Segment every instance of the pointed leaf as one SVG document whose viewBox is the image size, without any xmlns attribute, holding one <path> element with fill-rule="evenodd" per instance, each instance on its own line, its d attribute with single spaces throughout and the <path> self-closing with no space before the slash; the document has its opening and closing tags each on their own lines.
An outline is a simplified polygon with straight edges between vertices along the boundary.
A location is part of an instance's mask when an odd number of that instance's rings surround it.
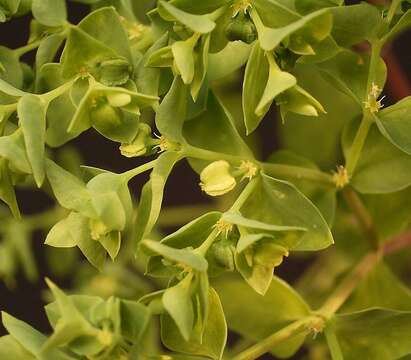
<svg viewBox="0 0 411 360">
<path fill-rule="evenodd" d="M 19 100 L 17 108 L 17 112 L 24 136 L 27 152 L 27 156 L 29 160 L 37 186 L 41 188 L 45 175 L 45 142 L 46 120 L 46 116 L 47 106 L 40 97 L 33 95 L 25 95 Z"/>
</svg>

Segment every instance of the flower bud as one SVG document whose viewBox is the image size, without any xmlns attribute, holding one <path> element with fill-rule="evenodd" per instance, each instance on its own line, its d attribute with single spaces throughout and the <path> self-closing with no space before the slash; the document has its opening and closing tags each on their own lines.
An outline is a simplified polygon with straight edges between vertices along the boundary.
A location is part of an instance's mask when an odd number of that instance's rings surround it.
<svg viewBox="0 0 411 360">
<path fill-rule="evenodd" d="M 134 157 L 142 156 L 148 153 L 150 153 L 152 140 L 151 135 L 151 130 L 150 126 L 144 123 L 139 123 L 139 129 L 137 135 L 133 141 L 129 144 L 122 144 L 120 147 L 120 151 L 122 155 L 129 158 Z"/>
<path fill-rule="evenodd" d="M 219 160 L 212 163 L 207 166 L 203 170 L 200 175 L 201 182 L 200 185 L 202 190 L 211 196 L 219 196 L 224 194 L 232 190 L 236 185 L 236 180 L 234 176 L 230 173 L 230 165 L 227 161 L 223 160 Z"/>
<path fill-rule="evenodd" d="M 213 244 L 211 248 L 211 253 L 217 265 L 229 271 L 233 271 L 235 268 L 234 257 L 234 253 L 235 249 L 231 243 L 227 241 L 220 241 Z"/>
</svg>

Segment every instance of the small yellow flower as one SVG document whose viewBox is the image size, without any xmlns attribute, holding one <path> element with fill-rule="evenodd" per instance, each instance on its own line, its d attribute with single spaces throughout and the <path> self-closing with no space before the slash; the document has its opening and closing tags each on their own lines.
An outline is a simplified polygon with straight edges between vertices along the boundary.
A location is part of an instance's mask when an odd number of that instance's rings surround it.
<svg viewBox="0 0 411 360">
<path fill-rule="evenodd" d="M 365 106 L 365 109 L 367 109 L 372 113 L 377 113 L 383 106 L 382 101 L 385 97 L 378 99 L 378 97 L 380 94 L 382 90 L 379 86 L 374 83 L 373 82 L 370 91 L 368 95 L 367 101 L 364 102 Z"/>
<path fill-rule="evenodd" d="M 90 235 L 93 240 L 98 240 L 103 236 L 104 236 L 109 233 L 109 229 L 107 227 L 102 221 L 98 220 L 90 219 L 89 224 L 90 231 Z"/>
<path fill-rule="evenodd" d="M 209 195 L 212 196 L 219 196 L 224 194 L 234 189 L 236 185 L 236 181 L 235 177 L 231 174 L 230 170 L 231 166 L 227 161 L 223 160 L 219 160 L 212 163 L 207 166 L 203 170 L 200 175 L 201 182 L 200 183 L 201 189 Z"/>
<path fill-rule="evenodd" d="M 227 238 L 229 233 L 233 230 L 233 224 L 232 224 L 221 219 L 217 221 L 217 222 L 214 226 L 218 231 L 220 233 L 224 234 L 224 237 Z"/>
<path fill-rule="evenodd" d="M 146 26 L 142 24 L 135 23 L 129 27 L 127 31 L 128 32 L 128 36 L 130 40 L 137 39 L 143 35 L 147 28 Z"/>
<path fill-rule="evenodd" d="M 237 16 L 240 12 L 243 12 L 245 15 L 249 9 L 252 8 L 251 0 L 238 0 L 237 2 L 232 5 L 233 10 L 233 14 L 232 16 L 233 18 Z"/>
<path fill-rule="evenodd" d="M 254 176 L 255 177 L 258 171 L 258 167 L 252 162 L 248 160 L 241 162 L 239 169 L 244 175 L 243 174 L 242 180 L 245 179 L 251 180 Z"/>
<path fill-rule="evenodd" d="M 337 170 L 338 171 L 334 172 L 333 177 L 334 182 L 337 188 L 340 189 L 344 188 L 349 182 L 349 176 L 347 170 L 344 166 L 337 166 Z"/>
</svg>

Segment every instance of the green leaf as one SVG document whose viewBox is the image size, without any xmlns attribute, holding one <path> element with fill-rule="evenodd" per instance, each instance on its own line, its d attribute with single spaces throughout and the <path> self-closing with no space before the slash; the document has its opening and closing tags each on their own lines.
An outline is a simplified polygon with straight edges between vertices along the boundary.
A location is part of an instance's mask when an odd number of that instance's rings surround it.
<svg viewBox="0 0 411 360">
<path fill-rule="evenodd" d="M 281 0 L 255 0 L 253 3 L 257 11 L 263 22 L 266 26 L 274 28 L 281 27 L 285 26 L 301 18 L 301 16 L 294 10 L 294 5 Z"/>
<path fill-rule="evenodd" d="M 71 228 L 78 225 L 76 221 L 78 217 L 74 213 L 70 213 L 68 217 L 62 220 L 55 224 L 49 232 L 46 238 L 45 243 L 47 245 L 55 247 L 67 248 L 77 246 L 80 239 L 73 237 L 71 233 Z"/>
<path fill-rule="evenodd" d="M 221 277 L 213 284 L 220 296 L 229 329 L 238 333 L 246 338 L 256 342 L 265 338 L 280 329 L 294 321 L 309 315 L 310 311 L 309 307 L 299 295 L 286 283 L 274 276 L 270 287 L 264 297 L 259 295 L 248 286 L 243 280 L 238 277 Z M 282 346 L 278 346 L 271 351 L 276 355 L 283 357 L 287 357 L 292 356 L 303 343 L 305 337 L 297 336 L 289 340 Z"/>
<path fill-rule="evenodd" d="M 161 243 L 168 246 L 176 249 L 193 248 L 199 247 L 207 238 L 213 230 L 215 225 L 222 215 L 220 212 L 209 212 L 193 220 L 185 225 L 175 232 L 170 234 L 161 240 Z M 165 266 L 160 256 L 151 256 L 148 262 L 146 271 L 152 276 L 161 277 L 170 277 L 175 275 L 175 271 L 168 266 Z"/>
<path fill-rule="evenodd" d="M 0 91 L 8 95 L 15 97 L 20 97 L 25 95 L 26 93 L 23 91 L 13 86 L 5 81 L 1 79 L 0 80 Z"/>
<path fill-rule="evenodd" d="M 307 229 L 303 227 L 276 225 L 266 223 L 251 219 L 245 218 L 241 214 L 229 211 L 224 213 L 221 219 L 226 222 L 240 226 L 258 230 L 262 230 L 278 232 L 295 231 L 306 231 Z"/>
<path fill-rule="evenodd" d="M 307 121 L 307 119 L 300 115 L 289 113 L 286 122 L 278 128 L 281 147 L 297 154 L 312 161 L 322 168 L 327 169 L 335 169 L 336 164 L 341 164 L 341 155 L 339 154 L 341 147 L 341 134 L 345 124 L 351 119 L 362 114 L 362 110 L 358 104 L 352 99 L 337 89 L 334 85 L 329 83 L 323 79 L 318 69 L 311 65 L 298 65 L 296 72 L 296 76 L 299 80 L 300 85 L 318 99 L 327 111 L 327 114 L 321 114 L 312 121 Z M 322 64 L 318 68 L 323 69 Z M 327 129 L 326 134 L 323 129 Z"/>
<path fill-rule="evenodd" d="M 161 335 L 164 345 L 171 350 L 192 355 L 203 355 L 217 360 L 221 360 L 227 337 L 227 327 L 221 303 L 217 294 L 214 289 L 210 288 L 207 299 L 209 308 L 207 319 L 196 320 L 199 322 L 205 321 L 205 326 L 204 333 L 201 335 L 201 324 L 197 323 L 191 336 L 189 341 L 184 340 L 174 322 L 167 316 L 162 316 L 161 321 Z"/>
<path fill-rule="evenodd" d="M 42 346 L 42 351 L 48 351 L 58 346 L 64 345 L 69 343 L 75 339 L 84 336 L 91 336 L 95 334 L 95 330 L 92 326 L 83 316 L 78 310 L 70 297 L 65 294 L 64 292 L 48 279 L 45 279 L 55 299 L 61 316 L 56 323 L 53 333 Z"/>
<path fill-rule="evenodd" d="M 379 194 L 395 192 L 407 188 L 411 183 L 410 175 L 411 171 L 411 157 L 399 149 L 381 135 L 376 126 L 372 125 L 364 146 L 362 153 L 357 165 L 356 170 L 350 182 L 359 192 L 367 194 Z M 347 154 L 355 134 L 358 121 L 353 121 L 345 129 L 342 142 L 343 144 L 344 153 Z"/>
<path fill-rule="evenodd" d="M 136 232 L 135 237 L 136 245 L 137 247 L 140 241 L 150 234 L 158 218 L 161 208 L 164 188 L 168 177 L 170 174 L 173 167 L 179 159 L 179 155 L 174 152 L 165 152 L 158 158 L 157 163 L 151 173 L 149 181 L 144 186 L 141 195 L 135 227 Z"/>
<path fill-rule="evenodd" d="M 4 159 L 0 159 L 0 199 L 4 201 L 9 207 L 14 217 L 20 218 L 20 213 L 13 185 L 12 178 L 10 172 L 9 167 L 7 163 Z"/>
<path fill-rule="evenodd" d="M 66 4 L 64 0 L 32 0 L 32 9 L 33 15 L 40 23 L 51 27 L 55 27 L 63 25 L 66 23 L 67 13 Z"/>
<path fill-rule="evenodd" d="M 170 316 L 174 321 L 185 341 L 188 341 L 192 333 L 194 322 L 194 311 L 191 290 L 192 276 L 188 275 L 176 285 L 167 289 L 162 296 L 162 302 L 165 309 Z"/>
<path fill-rule="evenodd" d="M 222 213 L 216 211 L 205 214 L 193 220 L 186 224 L 175 232 L 170 234 L 160 241 L 165 244 L 174 248 L 180 248 L 191 247 L 196 248 L 200 246 L 206 239 L 212 231 L 214 226 L 221 217 Z"/>
<path fill-rule="evenodd" d="M 143 246 L 156 254 L 160 255 L 166 259 L 176 262 L 178 264 L 183 264 L 188 266 L 193 269 L 202 272 L 208 271 L 207 270 L 208 265 L 206 260 L 201 255 L 197 254 L 191 249 L 176 249 L 165 245 L 159 242 L 148 240 L 142 242 Z"/>
<path fill-rule="evenodd" d="M 296 85 L 297 81 L 294 76 L 286 72 L 280 70 L 271 54 L 265 53 L 260 47 L 259 43 L 256 42 L 251 53 L 250 58 L 247 64 L 243 86 L 243 100 L 244 120 L 248 134 L 254 131 L 268 111 L 275 97 L 284 91 Z"/>
<path fill-rule="evenodd" d="M 133 342 L 139 341 L 143 335 L 148 325 L 149 325 L 150 315 L 149 309 L 137 302 L 128 300 L 121 300 L 121 321 L 122 335 L 129 340 Z"/>
<path fill-rule="evenodd" d="M 186 26 L 193 31 L 196 32 L 205 34 L 210 32 L 214 29 L 216 25 L 211 19 L 204 15 L 194 15 L 186 12 L 176 7 L 169 3 L 164 1 L 159 1 L 159 7 L 160 15 L 166 15 L 167 20 L 175 20 L 181 23 Z"/>
<path fill-rule="evenodd" d="M 90 234 L 89 219 L 79 214 L 76 214 L 76 218 L 77 226 L 71 229 L 71 234 L 74 238 L 79 239 L 77 245 L 83 254 L 92 265 L 101 271 L 104 265 L 106 257 L 106 251 L 99 241 L 92 239 Z"/>
<path fill-rule="evenodd" d="M 380 241 L 385 241 L 398 235 L 406 230 L 411 219 L 410 214 L 411 214 L 410 203 L 408 200 L 411 193 L 411 188 L 407 188 L 398 192 L 387 194 L 367 195 L 362 197 L 366 206 L 372 217 L 377 231 L 379 235 Z M 390 215 L 395 214 L 395 217 Z"/>
<path fill-rule="evenodd" d="M 246 64 L 250 54 L 251 49 L 251 45 L 238 41 L 228 43 L 226 47 L 217 53 L 213 53 L 209 54 L 209 60 L 208 71 L 207 76 L 210 81 L 222 79 L 240 69 L 244 65 Z"/>
<path fill-rule="evenodd" d="M 363 3 L 349 6 L 343 6 L 331 8 L 330 11 L 333 16 L 333 24 L 332 35 L 339 45 L 349 48 L 351 46 L 365 40 L 372 40 L 376 38 L 379 30 L 383 23 L 383 20 L 380 12 L 377 7 L 364 2 Z"/>
<path fill-rule="evenodd" d="M 19 61 L 19 58 L 15 52 L 3 46 L 0 46 L 0 78 L 2 81 L 0 83 L 3 89 L 0 89 L 3 93 L 3 90 L 7 95 L 10 91 L 10 95 L 15 96 L 23 96 L 18 89 L 21 89 L 23 86 L 23 73 L 22 68 Z M 8 84 L 4 84 L 5 81 Z M 17 89 L 13 89 L 13 87 Z"/>
<path fill-rule="evenodd" d="M 378 360 L 385 360 L 398 359 L 411 353 L 411 341 L 408 335 L 411 330 L 411 313 L 386 309 L 372 309 L 353 313 L 336 316 L 335 321 L 336 334 L 345 360 L 369 359 Z"/>
<path fill-rule="evenodd" d="M 132 58 L 128 37 L 124 27 L 121 22 L 120 18 L 114 7 L 104 7 L 95 11 L 94 11 L 80 21 L 78 27 L 92 37 L 115 51 L 118 55 L 127 59 L 131 64 Z M 102 28 L 110 29 L 110 31 L 101 31 Z"/>
<path fill-rule="evenodd" d="M 198 14 L 206 14 L 211 12 L 229 3 L 229 0 L 206 0 L 199 2 L 193 2 L 190 0 L 172 0 L 173 5 L 187 12 Z"/>
<path fill-rule="evenodd" d="M 28 161 L 25 147 L 23 134 L 21 130 L 16 130 L 13 134 L 6 136 L 0 137 L 0 156 L 8 160 L 13 167 L 20 172 L 28 174 L 32 172 Z"/>
<path fill-rule="evenodd" d="M 410 136 L 411 122 L 410 118 L 411 112 L 411 97 L 407 97 L 391 106 L 386 108 L 377 113 L 376 122 L 382 134 L 397 147 L 411 156 L 411 134 Z"/>
<path fill-rule="evenodd" d="M 259 13 L 253 11 L 251 14 L 253 20 L 256 26 L 259 37 L 259 40 L 261 48 L 267 51 L 272 51 L 283 41 L 288 37 L 299 30 L 304 29 L 301 33 L 302 36 L 306 35 L 318 41 L 325 39 L 330 33 L 332 26 L 332 15 L 325 9 L 321 9 L 305 16 L 285 26 L 273 29 L 265 26 L 261 20 Z"/>
<path fill-rule="evenodd" d="M 188 92 L 188 87 L 183 82 L 180 76 L 176 76 L 169 91 L 161 103 L 156 113 L 156 117 L 155 119 L 156 125 L 161 134 L 170 140 L 178 142 L 183 142 L 182 131 L 183 124 L 186 119 Z"/>
<path fill-rule="evenodd" d="M 210 36 L 206 35 L 201 38 L 200 47 L 199 45 L 198 53 L 195 60 L 195 72 L 193 80 L 191 84 L 191 95 L 194 101 L 196 102 L 201 93 L 201 89 L 202 89 L 205 81 L 208 69 L 208 61 L 210 42 Z"/>
<path fill-rule="evenodd" d="M 367 88 L 367 83 L 369 68 L 369 56 L 368 58 L 348 50 L 343 50 L 336 57 L 320 64 L 319 69 L 326 80 L 330 82 L 334 86 L 357 102 L 359 106 L 363 107 L 365 101 L 367 100 L 368 94 L 366 94 Z M 376 69 L 375 80 L 375 84 L 381 88 L 383 88 L 386 80 L 386 66 L 382 58 L 378 58 L 378 63 Z"/>
<path fill-rule="evenodd" d="M 342 0 L 296 0 L 295 5 L 296 9 L 300 12 L 305 13 L 311 12 L 322 8 L 334 7 L 343 5 L 344 1 Z"/>
<path fill-rule="evenodd" d="M 53 62 L 57 52 L 65 39 L 65 36 L 59 33 L 56 33 L 46 37 L 42 40 L 38 49 L 36 53 L 35 63 L 35 67 L 38 72 L 44 64 Z"/>
<path fill-rule="evenodd" d="M 294 236 L 292 240 L 287 246 L 292 250 L 300 250 L 309 251 L 322 249 L 327 247 L 333 243 L 333 239 L 327 224 L 318 209 L 300 192 L 292 184 L 272 178 L 263 174 L 261 179 L 253 193 L 243 205 L 240 209 L 241 213 L 247 218 L 270 224 L 284 226 L 293 226 L 307 229 L 296 238 Z"/>
<path fill-rule="evenodd" d="M 244 119 L 248 134 L 257 128 L 264 115 L 256 115 L 256 109 L 262 98 L 265 91 L 265 87 L 269 77 L 269 64 L 266 58 L 266 54 L 260 46 L 259 42 L 256 41 L 253 47 L 246 67 L 243 85 L 243 94 L 242 98 L 243 102 Z"/>
<path fill-rule="evenodd" d="M 280 106 L 280 112 L 283 122 L 285 122 L 286 116 L 290 112 L 306 116 L 313 116 L 318 117 L 320 113 L 327 113 L 321 104 L 321 103 L 300 86 L 297 85 L 285 91 L 279 98 L 278 102 Z"/>
<path fill-rule="evenodd" d="M 14 359 L 25 360 L 36 360 L 36 358 L 22 347 L 12 336 L 8 335 L 9 336 L 4 336 L 0 337 L 0 357 L 6 359 L 8 356 Z"/>
<path fill-rule="evenodd" d="M 249 285 L 258 293 L 263 296 L 266 294 L 272 281 L 274 269 L 282 263 L 285 256 L 289 255 L 287 248 L 277 244 L 277 241 L 270 236 L 263 236 L 258 239 L 247 234 L 245 235 L 241 234 L 237 247 L 245 248 L 241 253 L 237 252 L 235 255 L 235 263 L 237 269 Z"/>
<path fill-rule="evenodd" d="M 322 186 L 311 181 L 301 180 L 297 180 L 293 178 L 285 176 L 283 179 L 292 183 L 306 196 L 310 199 L 313 203 L 321 212 L 324 218 L 330 226 L 333 224 L 337 202 L 335 189 Z M 320 170 L 317 165 L 309 160 L 290 151 L 286 150 L 281 150 L 274 153 L 269 157 L 268 162 L 278 164 L 282 164 L 301 167 L 303 168 Z"/>
<path fill-rule="evenodd" d="M 65 354 L 59 350 L 55 349 L 51 350 L 46 353 L 42 353 L 42 348 L 47 339 L 48 338 L 33 328 L 22 321 L 19 320 L 4 312 L 2 312 L 2 321 L 4 326 L 13 338 L 26 350 L 35 356 L 36 359 L 47 360 L 74 360 L 74 358 Z"/>
<path fill-rule="evenodd" d="M 385 263 L 380 263 L 368 275 L 365 279 L 360 282 L 356 289 L 341 309 L 341 313 L 347 313 L 379 307 L 404 311 L 411 311 L 411 291 L 398 278 Z"/>
<path fill-rule="evenodd" d="M 45 140 L 47 104 L 38 96 L 29 94 L 22 97 L 19 101 L 17 107 L 17 111 L 19 119 L 24 136 L 28 158 L 33 172 L 33 175 L 38 187 L 41 187 L 45 176 Z"/>
<path fill-rule="evenodd" d="M 47 177 L 51 185 L 54 194 L 60 204 L 64 207 L 68 209 L 77 211 L 88 217 L 97 218 L 97 215 L 91 203 L 91 196 L 85 184 L 79 179 L 50 160 L 46 160 L 46 165 Z"/>
<path fill-rule="evenodd" d="M 171 47 L 172 52 L 177 69 L 185 85 L 186 84 L 191 84 L 193 80 L 195 71 L 194 47 L 195 47 L 197 40 L 196 35 L 192 35 L 194 36 L 183 41 L 177 41 L 172 44 Z"/>
<path fill-rule="evenodd" d="M 150 67 L 146 66 L 146 64 L 151 55 L 158 50 L 163 48 L 167 45 L 168 41 L 168 34 L 164 34 L 148 49 L 138 63 L 135 72 L 135 80 L 138 91 L 148 95 L 157 96 L 159 95 L 159 91 L 161 71 L 160 69 Z"/>
<path fill-rule="evenodd" d="M 190 145 L 199 148 L 232 155 L 237 155 L 245 159 L 252 159 L 253 155 L 247 145 L 238 132 L 235 126 L 231 115 L 214 93 L 210 91 L 207 103 L 207 110 L 198 116 L 184 124 L 184 137 Z M 195 167 L 196 171 L 200 172 L 208 163 L 204 161 L 191 160 L 190 164 Z"/>
<path fill-rule="evenodd" d="M 93 75 L 97 77 L 99 64 L 109 60 L 115 59 L 119 57 L 114 50 L 105 45 L 88 34 L 84 31 L 77 27 L 71 27 L 62 56 L 61 61 L 63 68 L 63 75 L 65 78 L 69 78 L 85 72 L 89 72 Z"/>
</svg>

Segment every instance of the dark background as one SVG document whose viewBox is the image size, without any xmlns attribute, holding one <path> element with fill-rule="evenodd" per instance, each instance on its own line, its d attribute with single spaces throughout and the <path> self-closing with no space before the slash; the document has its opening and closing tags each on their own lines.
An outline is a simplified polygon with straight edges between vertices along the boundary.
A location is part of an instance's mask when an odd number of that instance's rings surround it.
<svg viewBox="0 0 411 360">
<path fill-rule="evenodd" d="M 8 289 L 3 282 L 0 282 L 0 310 L 4 310 L 29 323 L 41 331 L 49 331 L 49 326 L 43 310 L 42 292 L 46 287 L 42 280 L 37 283 L 30 283 L 21 273 L 17 278 L 17 287 L 12 290 Z M 108 169 L 118 172 L 127 170 L 139 164 L 139 160 L 127 159 L 120 155 L 117 144 L 105 139 L 94 131 L 89 131 L 71 142 L 75 147 L 79 149 L 83 157 L 84 164 Z M 388 50 L 385 56 L 390 70 L 386 94 L 390 97 L 389 101 L 398 99 L 411 94 L 410 87 L 408 80 L 411 67 L 410 33 L 406 33 Z M 208 201 L 198 187 L 192 185 L 198 183 L 198 176 L 190 169 L 186 163 L 180 163 L 170 179 L 166 189 L 165 198 L 166 205 L 192 204 Z M 0 45 L 12 48 L 17 48 L 26 44 L 28 40 L 30 16 L 28 15 L 0 25 Z M 17 196 L 23 214 L 33 214 L 49 208 L 52 203 L 49 197 L 40 191 L 25 191 L 19 190 Z M 262 140 L 260 144 L 262 156 L 266 156 L 276 149 L 276 122 L 271 120 L 274 114 L 270 113 L 270 121 L 264 121 L 258 132 Z M 33 241 L 33 247 L 40 273 L 40 279 L 49 276 L 53 277 L 48 270 L 42 249 L 45 234 L 35 233 Z M 288 261 L 279 268 L 278 275 L 292 282 L 303 271 L 304 263 L 298 263 L 298 260 Z M 76 23 L 88 13 L 88 7 L 80 4 L 68 2 L 69 19 L 72 23 Z M 139 190 L 147 177 L 141 176 L 131 184 L 133 192 L 138 196 Z M 34 57 L 33 52 L 23 56 L 23 61 L 32 64 Z M 70 284 L 70 279 L 65 279 L 60 285 L 64 286 Z M 0 335 L 5 334 L 5 330 L 0 324 Z"/>
</svg>

